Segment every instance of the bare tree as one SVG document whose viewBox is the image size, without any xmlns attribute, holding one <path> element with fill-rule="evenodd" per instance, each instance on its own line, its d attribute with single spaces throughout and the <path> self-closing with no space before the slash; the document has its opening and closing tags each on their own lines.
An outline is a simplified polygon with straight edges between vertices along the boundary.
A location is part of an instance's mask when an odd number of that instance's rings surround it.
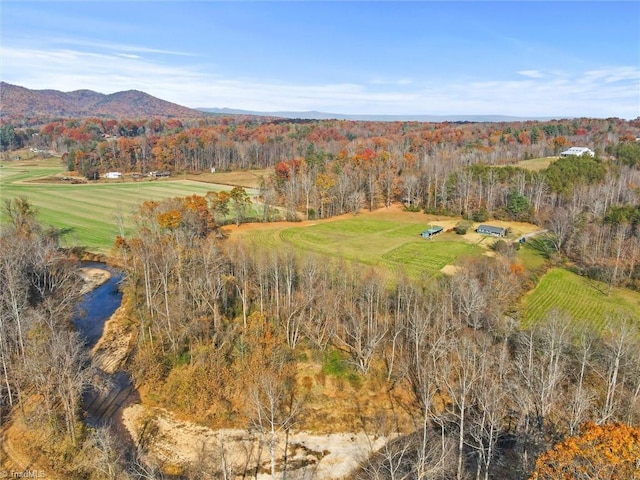
<svg viewBox="0 0 640 480">
<path fill-rule="evenodd" d="M 481 320 L 483 312 L 488 303 L 486 293 L 479 280 L 473 276 L 473 272 L 468 269 L 464 269 L 453 277 L 451 283 L 451 289 L 457 308 L 458 315 L 461 320 L 469 326 L 476 329 L 482 326 Z"/>
<path fill-rule="evenodd" d="M 545 320 L 531 327 L 517 338 L 517 348 L 515 356 L 515 364 L 524 388 L 526 398 L 530 403 L 533 411 L 523 411 L 527 418 L 533 413 L 535 428 L 530 433 L 540 439 L 544 437 L 545 421 L 560 397 L 559 389 L 567 374 L 567 351 L 570 344 L 570 324 L 568 316 L 556 310 L 551 310 Z"/>
<path fill-rule="evenodd" d="M 296 421 L 300 410 L 300 404 L 296 398 L 292 382 L 283 379 L 278 369 L 262 372 L 257 376 L 250 394 L 250 400 L 253 411 L 253 425 L 260 433 L 267 445 L 270 461 L 271 478 L 276 479 L 277 446 L 280 434 L 285 432 L 285 440 L 284 453 L 286 470 L 286 457 L 288 433 Z"/>
<path fill-rule="evenodd" d="M 453 419 L 457 430 L 457 460 L 456 479 L 461 480 L 464 476 L 464 455 L 465 439 L 468 432 L 469 409 L 472 405 L 472 393 L 480 377 L 480 371 L 479 364 L 482 356 L 478 346 L 471 340 L 465 337 L 453 338 L 450 353 L 441 380 L 446 390 L 447 395 L 450 400 L 445 406 L 447 415 Z"/>
<path fill-rule="evenodd" d="M 369 371 L 373 358 L 384 339 L 387 333 L 387 323 L 386 316 L 382 312 L 382 307 L 381 303 L 385 301 L 384 296 L 384 288 L 379 279 L 371 276 L 364 285 L 356 298 L 349 299 L 345 298 L 342 309 L 343 314 L 342 318 L 341 331 L 335 336 L 336 342 L 348 351 L 358 369 L 365 374 Z"/>
<path fill-rule="evenodd" d="M 507 386 L 511 380 L 511 360 L 507 342 L 494 346 L 486 339 L 482 339 L 479 344 L 483 353 L 479 360 L 479 378 L 472 393 L 473 403 L 473 412 L 470 416 L 469 435 L 468 443 L 477 454 L 476 480 L 480 479 L 482 471 L 484 469 L 484 479 L 488 480 L 490 473 L 490 469 L 495 459 L 498 439 L 504 428 L 509 414 L 510 392 Z"/>
<path fill-rule="evenodd" d="M 565 207 L 558 207 L 553 210 L 550 217 L 545 224 L 550 233 L 549 238 L 553 244 L 557 252 L 561 253 L 566 244 L 570 239 L 575 229 L 575 214 Z"/>
<path fill-rule="evenodd" d="M 601 360 L 597 367 L 598 373 L 605 382 L 605 394 L 604 401 L 601 406 L 598 421 L 603 422 L 617 419 L 620 396 L 623 385 L 623 379 L 628 367 L 637 365 L 631 359 L 638 348 L 638 328 L 628 318 L 609 319 L 609 327 L 603 337 L 604 348 Z"/>
<path fill-rule="evenodd" d="M 569 431 L 570 435 L 577 435 L 579 426 L 591 415 L 595 400 L 595 394 L 589 386 L 587 382 L 587 377 L 592 367 L 593 357 L 595 352 L 596 332 L 589 328 L 584 328 L 580 333 L 577 339 L 577 351 L 574 355 L 578 361 L 578 368 L 577 379 L 574 379 L 574 387 L 570 393 Z"/>
<path fill-rule="evenodd" d="M 96 451 L 97 455 L 91 459 L 91 467 L 101 478 L 111 480 L 130 478 L 125 470 L 126 459 L 124 454 L 125 450 L 110 430 L 110 426 L 103 426 L 92 430 L 89 439 L 90 443 Z"/>
</svg>

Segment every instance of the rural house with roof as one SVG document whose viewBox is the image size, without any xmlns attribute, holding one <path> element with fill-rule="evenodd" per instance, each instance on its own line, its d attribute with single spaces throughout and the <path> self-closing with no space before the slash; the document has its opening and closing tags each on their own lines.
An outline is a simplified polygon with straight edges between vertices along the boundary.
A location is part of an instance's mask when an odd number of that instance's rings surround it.
<svg viewBox="0 0 640 480">
<path fill-rule="evenodd" d="M 561 158 L 562 157 L 573 156 L 581 156 L 585 154 L 594 157 L 595 153 L 590 149 L 585 147 L 572 147 L 567 150 L 560 153 Z"/>
<path fill-rule="evenodd" d="M 421 237 L 426 238 L 430 238 L 442 232 L 444 227 L 435 225 L 429 225 L 428 228 L 421 233 Z"/>
<path fill-rule="evenodd" d="M 482 224 L 476 228 L 476 232 L 481 234 L 494 236 L 501 237 L 505 237 L 507 229 L 503 227 L 500 227 Z"/>
</svg>

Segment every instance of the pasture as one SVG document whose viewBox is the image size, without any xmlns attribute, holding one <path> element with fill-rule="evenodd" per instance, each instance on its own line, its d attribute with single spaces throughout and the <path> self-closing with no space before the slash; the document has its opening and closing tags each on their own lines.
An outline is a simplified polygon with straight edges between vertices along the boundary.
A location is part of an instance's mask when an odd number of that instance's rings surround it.
<svg viewBox="0 0 640 480">
<path fill-rule="evenodd" d="M 232 186 L 200 182 L 179 177 L 152 181 L 146 179 L 130 182 L 119 180 L 93 182 L 82 184 L 61 183 L 58 178 L 55 183 L 51 177 L 65 175 L 64 169 L 59 158 L 35 159 L 4 162 L 0 168 L 0 195 L 4 200 L 23 196 L 27 198 L 38 211 L 39 219 L 46 223 L 68 231 L 64 238 L 66 246 L 82 246 L 91 251 L 103 253 L 108 252 L 117 234 L 127 234 L 133 226 L 132 215 L 143 201 L 189 196 L 193 194 L 204 195 L 210 191 L 230 190 Z M 254 195 L 254 191 L 248 189 L 249 196 Z M 6 220 L 3 216 L 0 221 Z"/>
<path fill-rule="evenodd" d="M 562 268 L 554 268 L 545 274 L 540 280 L 535 288 L 524 297 L 522 304 L 525 324 L 530 324 L 544 319 L 545 315 L 554 308 L 569 313 L 577 325 L 588 323 L 601 330 L 606 326 L 607 322 L 619 316 L 627 316 L 640 320 L 640 294 L 627 289 L 614 288 L 609 297 L 606 293 L 608 288 L 605 284 L 580 276 Z"/>
<path fill-rule="evenodd" d="M 241 226 L 238 230 L 233 227 L 227 230 L 231 236 L 247 242 L 257 248 L 277 249 L 282 248 L 292 248 L 300 252 L 307 252 L 325 256 L 334 260 L 346 260 L 392 274 L 396 278 L 403 273 L 411 278 L 427 279 L 438 275 L 445 266 L 452 264 L 467 256 L 480 255 L 487 250 L 475 242 L 469 241 L 469 237 L 457 235 L 451 232 L 441 234 L 431 239 L 422 239 L 420 234 L 430 222 L 441 225 L 456 223 L 449 218 L 437 220 L 421 213 L 403 212 L 396 208 L 353 215 L 346 215 L 333 219 L 295 223 L 266 224 L 258 226 Z"/>
</svg>

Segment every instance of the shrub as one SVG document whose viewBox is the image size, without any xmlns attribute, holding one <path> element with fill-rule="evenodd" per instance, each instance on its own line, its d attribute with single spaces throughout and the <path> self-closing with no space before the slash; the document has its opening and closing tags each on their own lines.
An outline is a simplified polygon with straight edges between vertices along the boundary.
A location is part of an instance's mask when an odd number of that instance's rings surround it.
<svg viewBox="0 0 640 480">
<path fill-rule="evenodd" d="M 492 250 L 501 255 L 508 257 L 512 257 L 515 253 L 515 249 L 513 244 L 502 239 L 499 239 L 493 243 L 490 247 Z"/>
<path fill-rule="evenodd" d="M 468 220 L 463 220 L 458 222 L 454 228 L 454 230 L 458 235 L 462 235 L 466 234 L 468 230 L 472 227 L 472 222 Z"/>
<path fill-rule="evenodd" d="M 484 222 L 488 220 L 489 218 L 489 214 L 487 210 L 483 207 L 483 208 L 476 210 L 475 209 L 472 213 L 472 217 L 473 221 L 478 222 Z"/>
</svg>

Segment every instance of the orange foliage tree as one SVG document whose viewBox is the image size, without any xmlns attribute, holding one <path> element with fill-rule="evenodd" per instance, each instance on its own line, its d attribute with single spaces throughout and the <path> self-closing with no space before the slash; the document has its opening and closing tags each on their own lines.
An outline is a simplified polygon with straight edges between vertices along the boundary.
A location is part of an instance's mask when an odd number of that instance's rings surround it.
<svg viewBox="0 0 640 480">
<path fill-rule="evenodd" d="M 640 479 L 640 428 L 618 423 L 613 423 L 602 425 L 589 422 L 583 425 L 581 435 L 568 438 L 540 456 L 536 463 L 536 468 L 531 478 L 533 480 L 605 480 L 619 480 Z"/>
<path fill-rule="evenodd" d="M 164 212 L 157 215 L 157 220 L 159 225 L 163 228 L 171 230 L 175 230 L 180 224 L 182 220 L 182 215 L 180 211 L 174 209 Z"/>
</svg>

